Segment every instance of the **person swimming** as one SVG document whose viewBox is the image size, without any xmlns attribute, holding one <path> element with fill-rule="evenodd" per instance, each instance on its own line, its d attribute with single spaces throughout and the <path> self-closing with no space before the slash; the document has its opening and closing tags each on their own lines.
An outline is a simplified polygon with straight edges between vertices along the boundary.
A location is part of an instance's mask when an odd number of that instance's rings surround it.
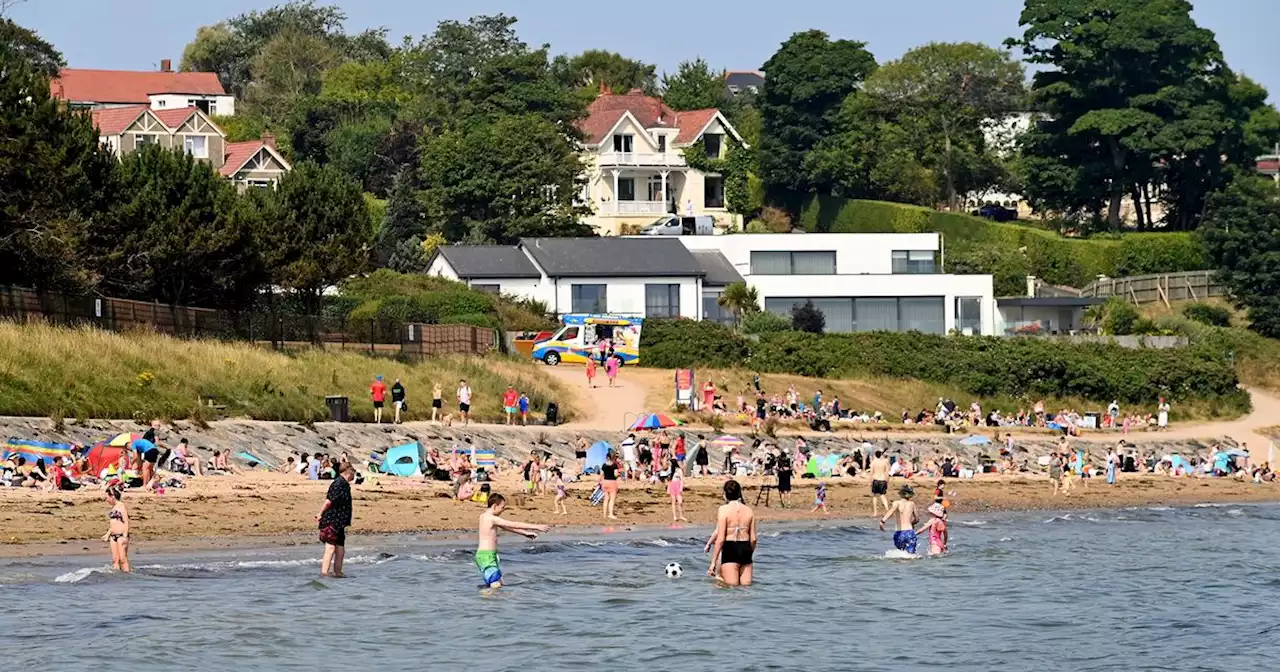
<svg viewBox="0 0 1280 672">
<path fill-rule="evenodd" d="M 914 490 L 909 486 L 904 486 L 899 491 L 900 499 L 892 503 L 889 509 L 880 521 L 879 530 L 884 531 L 885 522 L 896 513 L 897 517 L 897 529 L 894 533 L 893 537 L 895 548 L 915 555 L 917 548 L 917 537 L 914 526 L 918 521 L 918 516 L 915 505 L 911 500 L 914 495 Z"/>
</svg>

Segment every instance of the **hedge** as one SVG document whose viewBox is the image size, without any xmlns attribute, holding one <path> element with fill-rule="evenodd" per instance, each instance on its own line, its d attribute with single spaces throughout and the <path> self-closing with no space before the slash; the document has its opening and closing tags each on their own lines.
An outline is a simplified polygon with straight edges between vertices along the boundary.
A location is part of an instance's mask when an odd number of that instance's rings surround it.
<svg viewBox="0 0 1280 672">
<path fill-rule="evenodd" d="M 343 284 L 340 296 L 332 298 L 325 309 L 328 317 L 346 317 L 353 321 L 366 324 L 376 321 L 392 324 L 411 322 L 434 324 L 464 324 L 506 330 L 538 329 L 555 324 L 544 315 L 538 315 L 505 298 L 473 289 L 462 283 L 432 276 L 399 273 L 382 269 L 363 277 L 354 278 Z"/>
<path fill-rule="evenodd" d="M 1032 275 L 1054 284 L 1082 287 L 1102 275 L 1112 277 L 1205 269 L 1208 263 L 1200 242 L 1190 233 L 1135 233 L 1109 238 L 1076 239 L 1028 226 L 995 222 L 965 214 L 941 212 L 913 205 L 812 195 L 802 206 L 799 225 L 809 232 L 903 233 L 936 232 L 944 235 L 948 271 L 994 274 L 997 294 L 1022 294 L 1025 290 L 1025 276 Z"/>
<path fill-rule="evenodd" d="M 880 376 L 952 384 L 978 396 L 1079 397 L 1103 402 L 1116 399 L 1126 403 L 1144 403 L 1162 392 L 1183 399 L 1209 399 L 1240 396 L 1235 373 L 1221 349 L 1210 347 L 1166 349 L 1131 349 L 1109 344 L 1079 344 L 1033 338 L 972 337 L 883 332 L 822 335 L 794 332 L 764 334 L 753 344 L 727 327 L 705 322 L 647 321 L 642 336 L 642 365 L 670 369 L 697 365 L 715 367 L 747 366 L 760 372 L 825 377 Z"/>
</svg>

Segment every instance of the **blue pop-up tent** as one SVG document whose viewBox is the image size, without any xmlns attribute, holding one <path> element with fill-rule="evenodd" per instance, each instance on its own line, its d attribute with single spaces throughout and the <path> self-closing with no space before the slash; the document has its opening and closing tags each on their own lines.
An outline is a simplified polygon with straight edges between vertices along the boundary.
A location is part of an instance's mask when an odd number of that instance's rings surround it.
<svg viewBox="0 0 1280 672">
<path fill-rule="evenodd" d="M 610 444 L 604 441 L 598 441 L 588 449 L 584 467 L 584 473 L 597 473 L 604 462 L 608 453 L 611 448 Z"/>
<path fill-rule="evenodd" d="M 381 466 L 381 471 L 386 474 L 398 476 L 412 477 L 421 475 L 420 454 L 420 443 L 414 442 L 396 446 L 387 450 Z"/>
</svg>

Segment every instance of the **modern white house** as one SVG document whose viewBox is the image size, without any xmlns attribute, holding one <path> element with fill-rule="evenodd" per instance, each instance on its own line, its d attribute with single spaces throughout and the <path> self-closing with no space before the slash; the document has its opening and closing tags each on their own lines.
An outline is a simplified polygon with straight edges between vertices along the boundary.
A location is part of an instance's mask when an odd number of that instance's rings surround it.
<svg viewBox="0 0 1280 672">
<path fill-rule="evenodd" d="M 168 58 L 160 61 L 160 71 L 124 71 L 64 68 L 50 83 L 52 96 L 66 101 L 71 108 L 97 110 L 128 106 L 145 105 L 156 111 L 196 107 L 207 116 L 233 116 L 235 112 L 235 99 L 225 91 L 215 72 L 173 72 Z"/>
<path fill-rule="evenodd" d="M 884 330 L 993 335 L 997 333 L 992 276 L 940 274 L 942 249 L 939 234 L 832 234 L 750 234 L 699 236 L 525 239 L 515 246 L 447 246 L 439 248 L 429 264 L 428 274 L 466 282 L 472 287 L 540 300 L 555 314 L 591 312 L 650 317 L 679 317 L 725 321 L 732 320 L 716 302 L 726 286 L 741 280 L 757 289 L 763 309 L 788 316 L 793 306 L 810 300 L 824 313 L 828 332 L 847 332 Z"/>
<path fill-rule="evenodd" d="M 615 235 L 650 224 L 665 214 L 710 215 L 722 226 L 740 228 L 740 218 L 726 210 L 723 176 L 689 168 L 684 152 L 696 147 L 712 158 L 724 158 L 729 140 L 743 142 L 737 132 L 717 109 L 676 112 L 656 98 L 634 89 L 624 94 L 614 94 L 605 87 L 588 108 L 588 117 L 579 125 L 585 136 L 584 147 L 588 184 L 581 199 L 594 211 L 585 221 L 603 235 Z"/>
</svg>

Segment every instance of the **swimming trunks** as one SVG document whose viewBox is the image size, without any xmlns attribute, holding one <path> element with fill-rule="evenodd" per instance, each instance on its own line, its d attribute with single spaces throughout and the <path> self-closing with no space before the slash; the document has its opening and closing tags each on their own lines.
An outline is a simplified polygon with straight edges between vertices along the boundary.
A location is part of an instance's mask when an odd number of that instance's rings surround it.
<svg viewBox="0 0 1280 672">
<path fill-rule="evenodd" d="M 340 526 L 331 525 L 320 528 L 319 535 L 319 539 L 321 542 L 339 547 L 345 546 L 345 528 Z"/>
<path fill-rule="evenodd" d="M 901 530 L 894 533 L 893 539 L 895 547 L 900 550 L 915 554 L 917 550 L 917 536 L 914 530 Z"/>
<path fill-rule="evenodd" d="M 486 588 L 502 581 L 502 574 L 499 563 L 499 557 L 497 551 L 489 550 L 477 550 L 475 554 L 475 562 L 482 576 Z"/>
<path fill-rule="evenodd" d="M 372 403 L 374 408 L 379 409 L 384 407 L 384 401 L 380 400 L 374 400 Z"/>
<path fill-rule="evenodd" d="M 874 495 L 883 495 L 887 493 L 888 485 L 888 481 L 878 480 L 873 480 L 871 484 L 871 493 Z"/>
<path fill-rule="evenodd" d="M 723 543 L 721 551 L 721 564 L 751 565 L 753 562 L 753 552 L 750 541 L 727 541 Z"/>
<path fill-rule="evenodd" d="M 470 403 L 465 403 L 459 402 L 459 408 L 460 412 L 466 413 L 470 411 Z"/>
<path fill-rule="evenodd" d="M 442 408 L 442 399 L 438 398 L 434 398 L 432 402 L 432 407 L 438 409 Z"/>
</svg>

